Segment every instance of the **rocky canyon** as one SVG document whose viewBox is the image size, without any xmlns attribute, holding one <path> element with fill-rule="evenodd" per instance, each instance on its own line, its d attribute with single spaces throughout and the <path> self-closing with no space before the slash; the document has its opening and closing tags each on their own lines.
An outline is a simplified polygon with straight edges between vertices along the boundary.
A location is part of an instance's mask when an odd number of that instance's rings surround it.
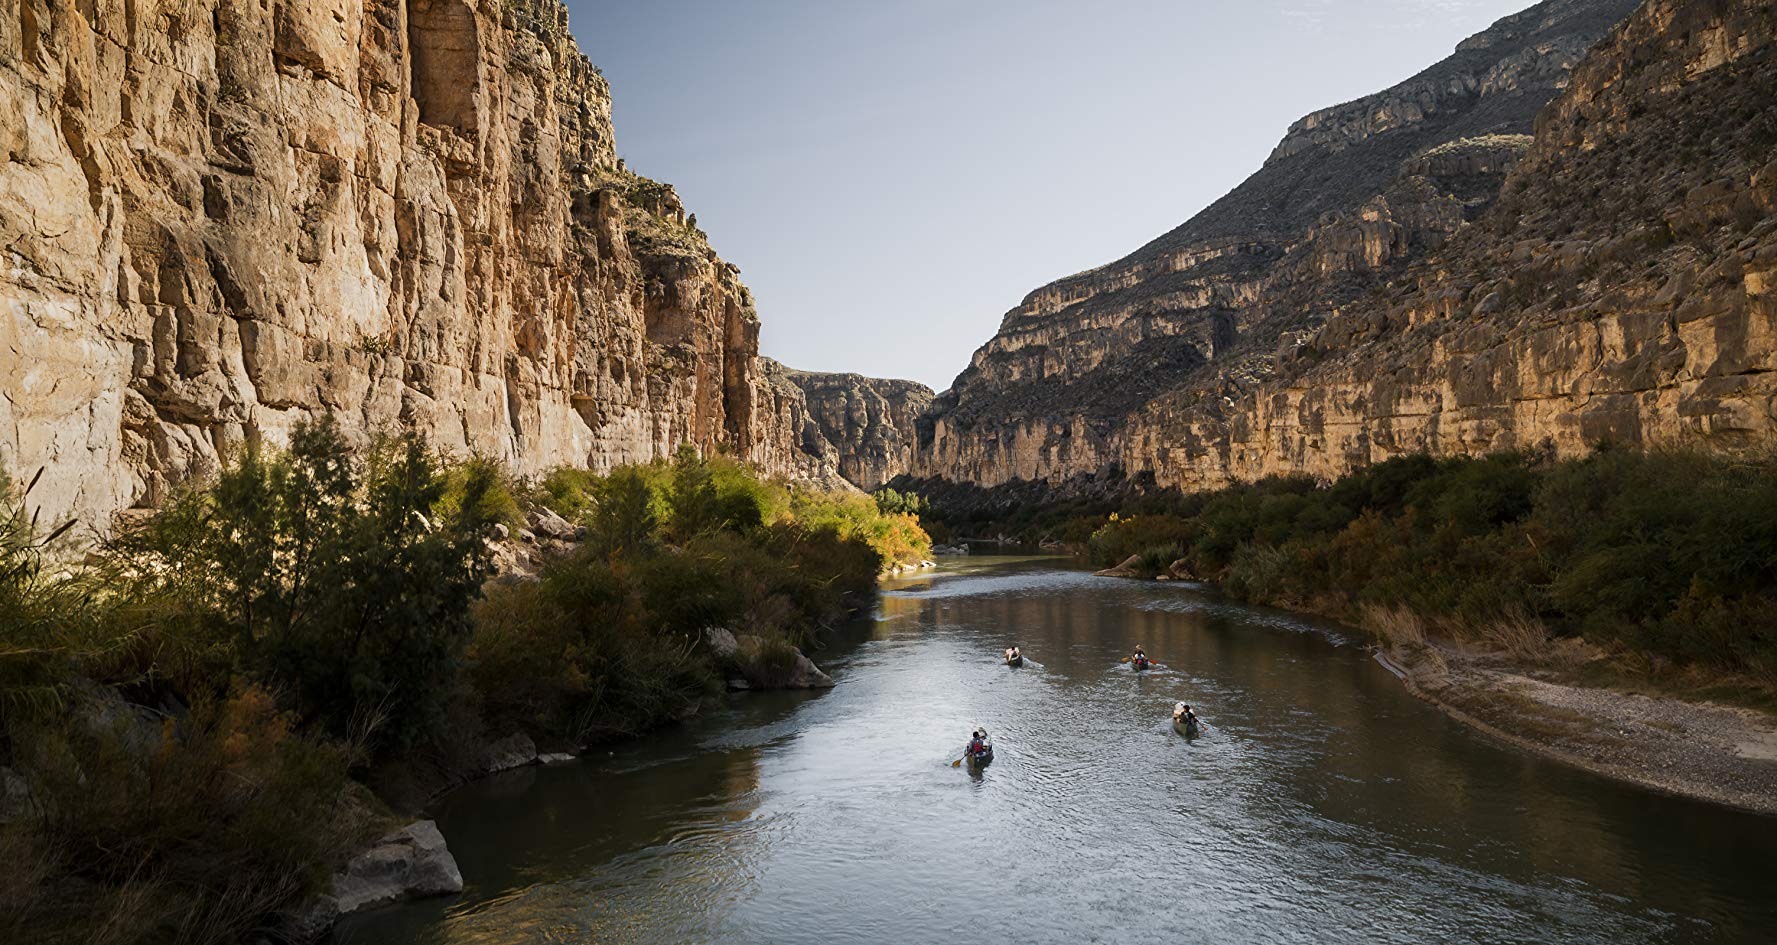
<svg viewBox="0 0 1777 945">
<path fill-rule="evenodd" d="M 918 476 L 988 486 L 1125 477 L 1193 490 L 1288 472 L 1328 477 L 1405 452 L 1466 453 L 1536 447 L 1571 456 L 1607 442 L 1748 449 L 1768 447 L 1777 431 L 1777 304 L 1769 290 L 1777 270 L 1777 25 L 1771 5 L 1744 0 L 1547 0 L 1463 42 L 1450 57 L 1387 91 L 1311 114 L 1294 124 L 1259 171 L 1188 222 L 1117 262 L 1038 288 L 1011 312 L 921 424 L 913 463 Z"/>
<path fill-rule="evenodd" d="M 803 388 L 759 358 L 756 300 L 668 186 L 634 173 L 616 154 L 607 81 L 576 47 L 559 0 L 186 0 L 148 5 L 122 0 L 4 0 L 0 17 L 0 462 L 17 477 L 47 472 L 31 495 L 49 517 L 76 516 L 102 531 L 116 513 L 157 504 L 182 481 L 211 472 L 242 444 L 280 444 L 300 419 L 332 412 L 352 437 L 415 428 L 448 453 L 491 455 L 522 475 L 564 463 L 599 468 L 666 455 L 684 441 L 741 457 L 777 476 L 836 484 L 852 417 L 867 457 L 847 467 L 872 481 L 907 463 L 870 433 L 870 419 L 892 411 L 879 397 L 817 405 L 812 416 Z"/>
</svg>

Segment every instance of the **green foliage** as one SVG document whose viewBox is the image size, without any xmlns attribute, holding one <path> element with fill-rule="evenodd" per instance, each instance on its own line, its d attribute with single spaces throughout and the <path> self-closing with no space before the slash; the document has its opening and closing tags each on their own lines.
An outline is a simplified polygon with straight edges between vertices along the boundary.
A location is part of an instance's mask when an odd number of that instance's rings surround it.
<svg viewBox="0 0 1777 945">
<path fill-rule="evenodd" d="M 443 491 L 433 510 L 433 516 L 445 521 L 459 520 L 467 515 L 470 519 L 490 523 L 502 523 L 516 528 L 523 524 L 523 511 L 519 498 L 520 490 L 502 465 L 496 460 L 480 455 L 467 459 L 446 464 L 441 471 Z"/>
<path fill-rule="evenodd" d="M 412 436 L 385 444 L 360 461 L 351 455 L 331 419 L 298 427 L 287 455 L 250 451 L 210 488 L 181 495 L 143 528 L 126 536 L 111 549 L 134 578 L 125 596 L 153 608 L 159 638 L 181 657 L 180 668 L 216 666 L 229 656 L 240 669 L 284 692 L 304 722 L 318 722 L 343 737 L 373 727 L 378 749 L 410 748 L 435 731 L 470 629 L 469 608 L 486 573 L 487 556 L 482 538 L 496 480 L 488 466 L 465 465 L 450 508 L 445 508 L 446 480 L 420 442 Z M 181 684 L 198 687 L 203 681 L 186 675 Z M 443 513 L 436 524 L 426 516 L 435 509 Z M 209 681 L 212 691 L 227 678 Z"/>
<path fill-rule="evenodd" d="M 883 514 L 869 497 L 787 490 L 725 457 L 704 458 L 686 446 L 670 461 L 622 467 L 602 476 L 553 472 L 537 490 L 556 508 L 574 510 L 589 529 L 580 554 L 547 567 L 538 584 L 497 587 L 477 609 L 477 629 L 470 647 L 469 679 L 491 716 L 505 724 L 539 729 L 577 740 L 636 733 L 689 710 L 715 681 L 715 668 L 703 643 L 704 628 L 723 627 L 745 637 L 774 641 L 791 652 L 866 602 L 885 563 L 929 553 L 929 541 L 911 516 Z"/>
<path fill-rule="evenodd" d="M 50 544 L 74 525 L 69 521 L 46 535 L 39 532 L 35 515 L 27 510 L 26 501 L 35 479 L 23 489 L 16 488 L 5 474 L 0 471 L 0 713 L 59 713 L 79 659 L 103 642 L 95 636 L 91 612 L 91 583 L 66 574 L 45 574 L 43 555 Z"/>
<path fill-rule="evenodd" d="M 1175 552 L 1238 598 L 1345 614 L 1402 607 L 1452 626 L 1485 626 L 1523 615 L 1598 643 L 1618 643 L 1659 660 L 1752 673 L 1777 682 L 1777 464 L 1679 453 L 1647 453 L 1605 448 L 1585 459 L 1552 463 L 1518 452 L 1475 458 L 1404 457 L 1373 466 L 1324 487 L 1302 479 L 1272 479 L 1172 501 L 1173 512 L 1111 517 L 1089 540 L 1093 562 L 1108 565 L 1142 554 L 1141 569 L 1152 574 Z"/>
<path fill-rule="evenodd" d="M 330 871 L 381 826 L 347 775 L 347 755 L 335 744 L 296 732 L 293 719 L 261 688 L 249 688 L 219 699 L 201 698 L 178 724 L 145 722 L 115 697 L 86 696 L 67 720 L 10 727 L 12 749 L 40 806 L 30 822 L 10 825 L 14 845 L 35 850 L 38 875 L 68 874 L 98 885 L 93 910 L 51 922 L 95 937 L 104 930 L 124 941 L 234 942 L 265 923 L 284 904 L 320 889 Z M 50 905 L 40 887 L 19 906 L 28 929 L 32 914 Z"/>
<path fill-rule="evenodd" d="M 593 505 L 592 489 L 601 477 L 590 470 L 577 467 L 561 466 L 551 470 L 536 484 L 531 498 L 535 504 L 547 507 L 569 521 L 580 522 Z"/>
<path fill-rule="evenodd" d="M 880 512 L 886 515 L 904 515 L 919 516 L 928 512 L 931 508 L 930 503 L 918 494 L 913 492 L 903 493 L 884 486 L 871 494 Z"/>
</svg>

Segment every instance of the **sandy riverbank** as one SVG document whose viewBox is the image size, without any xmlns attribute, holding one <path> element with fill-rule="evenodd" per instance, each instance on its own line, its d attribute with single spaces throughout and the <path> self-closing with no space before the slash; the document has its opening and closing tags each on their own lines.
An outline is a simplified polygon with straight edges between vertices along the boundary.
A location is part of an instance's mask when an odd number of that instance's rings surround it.
<svg viewBox="0 0 1777 945">
<path fill-rule="evenodd" d="M 1377 658 L 1417 696 L 1435 705 L 1455 719 L 1523 749 L 1609 777 L 1677 795 L 1777 816 L 1777 719 L 1756 710 L 1575 685 L 1527 671 L 1494 654 L 1471 653 L 1454 646 L 1432 643 L 1420 648 L 1392 647 Z"/>
</svg>

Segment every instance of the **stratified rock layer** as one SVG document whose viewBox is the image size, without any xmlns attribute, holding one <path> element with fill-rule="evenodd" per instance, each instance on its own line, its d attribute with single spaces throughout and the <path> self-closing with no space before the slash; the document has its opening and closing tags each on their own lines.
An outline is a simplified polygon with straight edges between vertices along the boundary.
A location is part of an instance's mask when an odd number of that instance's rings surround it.
<svg viewBox="0 0 1777 945">
<path fill-rule="evenodd" d="M 300 419 L 333 411 L 355 437 L 386 429 L 417 428 L 446 450 L 494 455 L 524 473 L 567 462 L 597 468 L 667 454 L 681 442 L 726 449 L 782 476 L 820 471 L 794 444 L 800 405 L 760 377 L 754 302 L 732 266 L 717 258 L 670 188 L 631 174 L 614 155 L 607 83 L 572 43 L 559 0 L 170 0 L 147 7 L 124 0 L 12 0 L 0 21 L 0 461 L 23 475 L 48 467 L 32 498 L 51 516 L 74 513 L 101 527 L 115 510 L 157 503 L 178 480 L 210 471 L 241 443 L 280 442 Z"/>
<path fill-rule="evenodd" d="M 926 385 L 904 380 L 872 378 L 850 373 L 827 373 L 798 371 L 767 360 L 765 371 L 770 380 L 793 385 L 804 397 L 806 421 L 801 433 L 801 449 L 809 455 L 833 462 L 844 479 L 865 490 L 873 490 L 911 469 L 918 420 L 929 408 L 935 395 Z"/>
<path fill-rule="evenodd" d="M 1337 474 L 1409 451 L 1471 452 L 1549 444 L 1561 453 L 1580 453 L 1599 441 L 1753 447 L 1772 440 L 1772 247 L 1774 111 L 1771 5 L 1742 0 L 1692 4 L 1652 0 L 1637 10 L 1622 0 L 1548 0 L 1463 43 L 1452 57 L 1393 89 L 1300 120 L 1257 174 L 1190 222 L 1117 263 L 1038 289 L 1013 311 L 922 425 L 913 473 L 988 486 L 1024 479 L 1059 484 L 1109 472 L 1193 489 L 1277 473 Z"/>
</svg>

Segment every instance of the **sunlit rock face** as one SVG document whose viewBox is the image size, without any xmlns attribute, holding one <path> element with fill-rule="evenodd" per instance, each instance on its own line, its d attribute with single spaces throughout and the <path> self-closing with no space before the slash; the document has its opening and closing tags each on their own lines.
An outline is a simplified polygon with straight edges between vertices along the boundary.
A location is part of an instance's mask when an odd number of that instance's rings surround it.
<svg viewBox="0 0 1777 945">
<path fill-rule="evenodd" d="M 102 529 L 116 511 L 155 504 L 182 479 L 208 472 L 242 443 L 280 443 L 301 419 L 332 411 L 353 437 L 412 427 L 449 452 L 491 454 L 523 474 L 566 462 L 599 468 L 668 454 L 682 442 L 729 451 L 781 476 L 808 477 L 832 472 L 796 446 L 800 404 L 762 378 L 754 302 L 735 269 L 716 255 L 670 188 L 630 173 L 615 156 L 607 82 L 574 46 L 559 0 L 175 0 L 147 5 L 122 0 L 11 0 L 0 22 L 0 463 L 20 476 L 47 469 L 31 498 L 53 517 L 71 513 Z"/>
<path fill-rule="evenodd" d="M 1466 40 L 1451 57 L 1397 87 L 1299 120 L 1260 171 L 1191 221 L 1118 262 L 1039 288 L 1014 310 L 921 425 L 913 473 L 989 486 L 1020 479 L 1062 483 L 1111 472 L 1194 489 L 1283 472 L 1330 476 L 1404 452 L 1458 453 L 1545 446 L 1567 455 L 1610 441 L 1762 449 L 1773 440 L 1773 269 L 1777 267 L 1777 152 L 1772 7 L 1751 1 L 1550 0 Z"/>
<path fill-rule="evenodd" d="M 842 476 L 857 487 L 870 491 L 911 470 L 917 420 L 930 408 L 934 395 L 930 388 L 913 381 L 873 378 L 851 373 L 829 373 L 797 371 L 768 360 L 765 373 L 800 390 L 806 406 L 802 448 L 809 455 L 831 459 Z"/>
</svg>

